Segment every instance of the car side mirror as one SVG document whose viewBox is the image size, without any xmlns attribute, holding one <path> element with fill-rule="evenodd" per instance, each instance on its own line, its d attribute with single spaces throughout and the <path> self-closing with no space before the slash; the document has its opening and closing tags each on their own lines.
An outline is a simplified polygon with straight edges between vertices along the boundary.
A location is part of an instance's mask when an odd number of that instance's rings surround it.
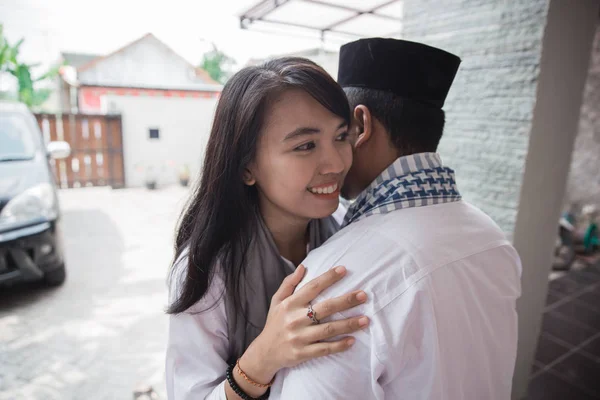
<svg viewBox="0 0 600 400">
<path fill-rule="evenodd" d="M 68 142 L 62 141 L 54 141 L 47 144 L 47 151 L 50 157 L 56 160 L 66 159 L 71 153 L 71 148 Z"/>
</svg>

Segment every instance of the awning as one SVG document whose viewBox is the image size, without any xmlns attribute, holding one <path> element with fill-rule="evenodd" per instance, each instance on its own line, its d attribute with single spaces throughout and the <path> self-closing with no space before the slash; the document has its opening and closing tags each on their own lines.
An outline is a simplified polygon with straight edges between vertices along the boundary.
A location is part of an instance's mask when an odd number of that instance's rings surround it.
<svg viewBox="0 0 600 400">
<path fill-rule="evenodd" d="M 240 15 L 240 22 L 242 29 L 249 29 L 270 32 L 278 32 L 308 36 L 319 36 L 323 41 L 327 38 L 354 39 L 361 37 L 398 37 L 401 33 L 401 22 L 403 11 L 403 0 L 263 0 L 247 10 Z"/>
</svg>

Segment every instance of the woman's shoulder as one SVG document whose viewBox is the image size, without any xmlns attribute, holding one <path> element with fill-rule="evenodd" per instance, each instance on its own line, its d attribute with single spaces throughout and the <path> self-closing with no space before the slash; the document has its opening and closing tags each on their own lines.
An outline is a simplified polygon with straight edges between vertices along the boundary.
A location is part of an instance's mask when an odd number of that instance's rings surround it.
<svg viewBox="0 0 600 400">
<path fill-rule="evenodd" d="M 190 267 L 189 262 L 189 248 L 184 248 L 176 259 L 172 266 L 168 281 L 169 291 L 169 301 L 173 302 L 181 295 L 186 283 L 189 278 L 188 271 Z M 192 308 L 198 308 L 205 309 L 207 305 L 211 307 L 222 302 L 223 300 L 225 287 L 223 278 L 219 267 L 217 266 L 214 270 L 210 280 L 209 286 L 207 291 L 204 295 Z"/>
</svg>

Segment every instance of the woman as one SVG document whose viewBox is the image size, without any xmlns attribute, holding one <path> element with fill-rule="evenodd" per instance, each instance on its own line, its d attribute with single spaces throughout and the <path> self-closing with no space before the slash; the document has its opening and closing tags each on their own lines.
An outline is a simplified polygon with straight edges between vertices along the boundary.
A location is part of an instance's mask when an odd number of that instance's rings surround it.
<svg viewBox="0 0 600 400">
<path fill-rule="evenodd" d="M 331 270 L 294 294 L 294 288 L 302 279 L 304 268 L 298 265 L 310 250 L 320 245 L 340 227 L 331 216 L 338 207 L 339 190 L 351 163 L 352 154 L 348 136 L 350 110 L 344 92 L 324 70 L 309 60 L 297 58 L 284 58 L 241 70 L 225 85 L 217 107 L 200 184 L 183 214 L 176 240 L 176 260 L 171 277 L 170 331 L 167 355 L 167 386 L 170 399 L 230 399 L 267 398 L 269 386 L 278 370 L 312 358 L 346 350 L 353 344 L 353 338 L 345 337 L 334 341 L 326 340 L 364 328 L 369 321 L 364 317 L 316 325 L 322 318 L 365 302 L 367 296 L 360 291 L 313 305 L 309 304 L 319 293 L 343 277 L 345 270 L 342 266 Z"/>
</svg>

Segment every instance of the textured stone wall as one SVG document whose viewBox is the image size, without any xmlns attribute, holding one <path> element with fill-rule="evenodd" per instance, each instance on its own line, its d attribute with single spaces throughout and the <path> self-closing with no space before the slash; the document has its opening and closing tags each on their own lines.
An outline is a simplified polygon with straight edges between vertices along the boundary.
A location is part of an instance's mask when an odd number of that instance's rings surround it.
<svg viewBox="0 0 600 400">
<path fill-rule="evenodd" d="M 456 79 L 445 106 L 447 121 L 445 133 L 439 150 L 446 164 L 456 169 L 459 187 L 466 199 L 482 209 L 498 222 L 508 235 L 512 235 L 516 216 L 533 109 L 535 102 L 543 33 L 546 20 L 548 0 L 405 0 L 402 38 L 418 41 L 444 49 L 460 56 L 463 60 Z"/>
<path fill-rule="evenodd" d="M 584 94 L 578 131 L 575 144 L 568 183 L 566 197 L 567 204 L 576 203 L 580 205 L 593 204 L 600 207 L 600 21 L 596 32 Z"/>
</svg>

